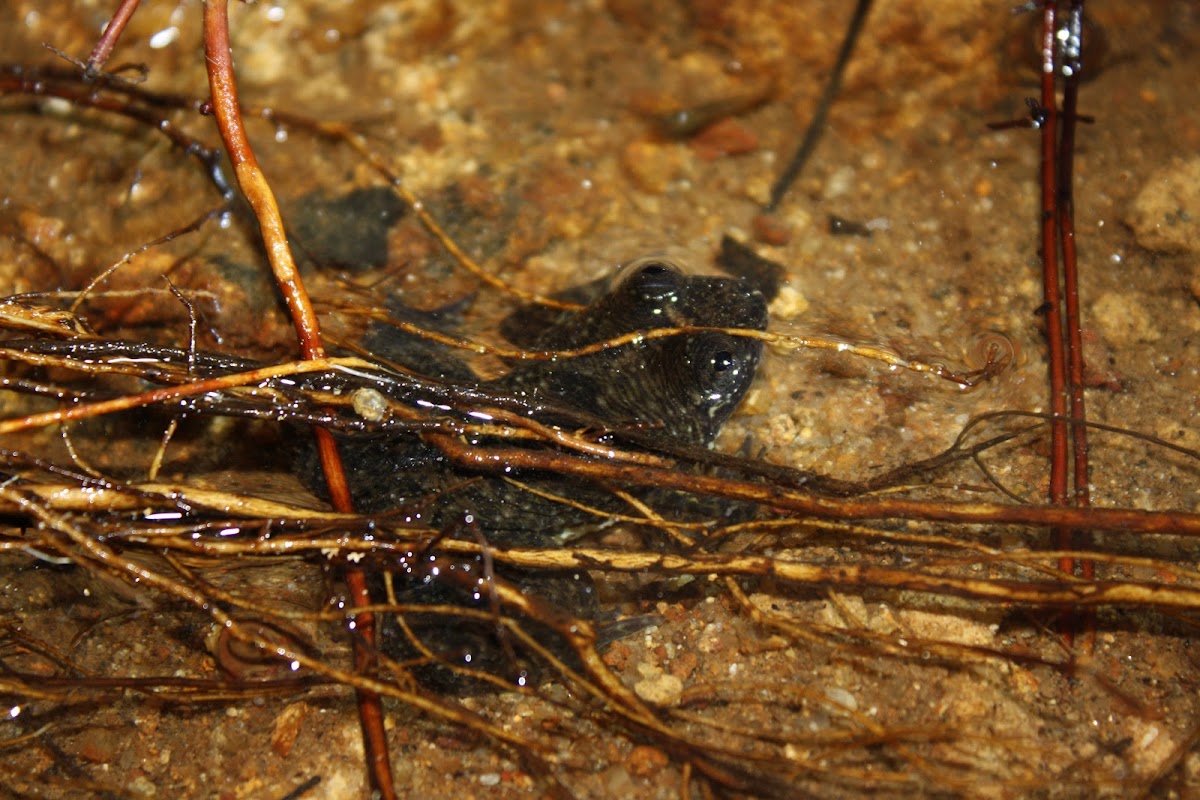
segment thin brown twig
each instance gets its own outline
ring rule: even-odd
[[[1186,512],[1155,512],[1132,509],[1078,508],[1051,506],[1019,506],[989,503],[936,503],[888,498],[845,499],[825,497],[809,492],[762,483],[729,479],[644,466],[613,464],[558,453],[508,448],[473,448],[441,433],[428,435],[455,464],[470,469],[494,471],[514,468],[549,471],[605,482],[616,482],[708,494],[754,502],[798,515],[812,515],[827,518],[851,519],[888,518],[967,523],[1046,525],[1175,534],[1182,536],[1200,536],[1200,515]]]
[[[7,70],[0,72],[0,93],[24,94],[36,97],[56,97],[77,105],[120,115],[132,119],[165,136],[170,142],[198,160],[203,166],[208,176],[226,199],[232,197],[232,190],[221,168],[219,150],[207,146],[191,137],[169,120],[147,108],[98,91],[94,87],[63,81],[59,79],[46,80],[39,77],[39,71]]]
[[[448,434],[429,434],[456,464],[473,470],[498,471],[513,468],[544,470],[605,482],[620,481],[630,485],[657,486],[757,502],[787,512],[842,519],[895,518],[967,523],[1019,524],[1075,527],[1195,536],[1200,535],[1200,515],[1179,511],[1148,511],[1135,509],[1005,505],[992,503],[936,503],[890,498],[847,499],[822,496],[816,493],[764,483],[700,475],[647,465],[623,464],[553,452],[526,449],[473,447]],[[293,362],[152,391],[0,422],[0,435],[116,411],[168,402],[223,389],[262,382],[269,378],[342,368],[371,368],[359,359],[323,359],[305,362]],[[40,357],[45,364],[52,360]]]

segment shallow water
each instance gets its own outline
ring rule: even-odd
[[[523,289],[547,293],[606,274],[615,264],[658,251],[710,272],[723,233],[754,241],[756,212],[805,125],[841,37],[845,3],[664,3],[651,14],[636,2],[531,2],[263,3],[231,9],[243,101],[330,120],[355,120],[474,258]],[[718,446],[846,479],[862,479],[945,448],[970,416],[994,409],[1046,409],[1037,224],[1037,133],[989,130],[986,123],[1023,117],[1035,75],[1023,61],[1030,34],[1004,4],[896,2],[874,8],[822,144],[777,216],[787,242],[755,247],[787,268],[788,285],[772,306],[772,330],[818,332],[892,345],[906,353],[959,364],[988,332],[1001,332],[1019,348],[1019,364],[974,392],[838,354],[775,353]],[[670,705],[770,690],[773,700],[731,703],[722,721],[795,735],[778,756],[804,761],[803,735],[827,731],[849,703],[870,722],[943,734],[921,754],[962,766],[960,786],[897,754],[873,764],[907,776],[883,791],[977,794],[997,777],[1015,793],[1119,795],[1155,776],[1197,727],[1189,623],[1122,611],[1103,615],[1096,654],[1075,688],[1058,672],[997,659],[967,668],[857,657],[753,624],[714,580],[685,587],[637,576],[611,579],[605,600],[627,612],[657,611],[664,623],[609,649],[606,659],[639,694]],[[1092,418],[1199,448],[1200,180],[1197,62],[1200,20],[1188,2],[1130,4],[1089,3],[1108,51],[1081,93],[1081,110],[1096,121],[1079,129],[1076,202]],[[196,166],[149,132],[123,121],[77,115],[55,104],[34,115],[5,101],[0,166],[0,279],[4,294],[78,286],[124,254],[219,204],[219,197]],[[243,797],[282,794],[312,774],[323,778],[309,796],[343,797],[363,786],[357,723],[347,694],[331,692],[176,713],[132,699],[85,715],[57,714],[53,742],[84,775],[134,794]],[[114,673],[214,670],[201,646],[206,619],[169,608],[140,608],[136,592],[108,587],[91,607],[79,600],[86,578],[5,555],[3,607],[31,631],[60,632],[75,661]],[[108,289],[157,285],[168,268],[176,284],[213,293],[201,310],[227,352],[282,357],[292,335],[260,273],[255,235],[237,222],[147,253],[109,279]],[[891,591],[839,594],[747,583],[754,604],[834,626],[1043,654],[1055,652],[1041,614]],[[393,763],[406,796],[518,796],[535,781],[512,755],[389,706],[396,734]],[[1200,511],[1195,463],[1128,439],[1097,434],[1092,479],[1096,504]],[[661,751],[574,720],[592,738],[562,745],[567,785],[583,796],[677,796],[681,768]],[[146,63],[150,89],[204,95],[199,6],[154,3],[141,10],[113,60]],[[339,193],[378,181],[353,155],[290,126],[255,124],[255,145],[286,211],[312,190]],[[406,217],[387,234],[388,276],[358,274],[363,299],[382,304],[395,291],[420,308],[439,308],[478,291]],[[109,4],[9,2],[0,41],[7,59],[46,63],[41,41],[78,56],[88,52]],[[806,531],[778,544],[812,562],[904,564],[923,557],[921,548]],[[187,317],[161,295],[96,305],[97,326],[160,327],[177,338]],[[663,113],[761,95],[764,100],[691,141],[664,139],[653,124]],[[1042,501],[1045,452],[1025,444],[987,457],[994,475],[1020,498]],[[200,425],[167,461],[168,474],[251,467],[254,455],[201,447],[215,432]],[[325,593],[315,567],[292,564],[269,574],[231,568],[228,580],[245,590],[278,579],[299,607],[317,607]],[[103,462],[119,432],[125,466],[144,464],[157,439],[141,446],[121,426],[86,425],[73,438],[83,458]],[[554,727],[559,709],[514,695],[470,700],[515,729]],[[1109,545],[1190,564],[1196,549],[1184,540],[1107,538]],[[507,304],[482,290],[467,324],[485,337]],[[1031,532],[924,529],[1003,546],[1038,540]],[[1196,791],[1200,762],[1190,754],[1164,779],[1167,789]],[[49,749],[24,748],[21,769],[64,777]],[[943,480],[980,490],[967,497],[993,498],[979,473],[965,470]],[[870,237],[831,234],[830,215],[868,225]],[[345,284],[313,274],[315,296],[341,300]],[[184,122],[204,142],[217,141],[205,119]],[[853,783],[824,783],[824,794],[856,794]],[[628,531],[607,534],[610,545],[639,543]]]

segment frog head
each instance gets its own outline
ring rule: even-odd
[[[660,430],[675,441],[709,445],[747,391],[754,376],[762,348],[761,341],[717,329],[765,330],[767,323],[766,302],[762,294],[740,279],[689,275],[667,259],[649,258],[630,263],[604,284],[601,292],[583,310],[562,312],[528,343],[542,350],[574,350],[628,334],[667,328],[703,328],[667,336],[642,339],[587,355],[530,363],[513,371],[502,383],[515,391],[561,401],[598,416],[614,428],[638,426]]]

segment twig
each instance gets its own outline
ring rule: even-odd
[[[777,209],[781,201],[811,155],[824,131],[826,119],[834,98],[840,89],[843,75],[871,6],[871,0],[858,0],[835,63],[801,144],[771,189],[770,199],[762,210],[769,213]]]
[[[86,76],[91,79],[100,74],[105,64],[113,52],[117,42],[139,5],[140,0],[121,0],[117,10],[94,47],[86,63]]]
[[[1062,244],[1068,364],[1069,396],[1072,421],[1071,432],[1073,448],[1073,499],[1076,506],[1085,507],[1090,505],[1087,426],[1081,423],[1087,420],[1083,388],[1084,370],[1082,343],[1082,324],[1079,306],[1077,257],[1074,222],[1073,166],[1075,133],[1078,121],[1078,90],[1082,69],[1083,0],[1073,0],[1065,28],[1068,32],[1067,43],[1063,50],[1064,89],[1059,169],[1058,173],[1059,213],[1058,221]],[[1094,565],[1087,560],[1080,564],[1082,577],[1094,577]]]
[[[302,354],[306,360],[323,359],[325,354],[318,320],[295,264],[275,197],[258,163],[245,131],[240,110],[228,32],[227,0],[208,0],[204,13],[204,44],[214,113],[240,188],[258,219],[267,257],[298,334]],[[380,698],[376,692],[360,688],[358,692],[360,719],[363,727],[368,766],[374,787],[385,800],[393,800],[395,794],[388,756],[387,741]],[[334,438],[327,430],[316,427],[314,434],[331,501],[337,511],[350,512],[354,506]],[[369,676],[374,670],[374,616],[365,612],[356,618],[354,644],[356,671]],[[371,605],[365,577],[361,569],[351,566],[346,571],[352,605],[356,607]]]

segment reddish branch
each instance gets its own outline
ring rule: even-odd
[[[140,0],[122,0],[114,16],[106,26],[101,36],[95,45],[86,63],[86,74],[90,77],[97,75],[110,57],[117,42],[139,5]]]
[[[95,88],[62,79],[44,70],[7,67],[0,68],[0,94],[25,94],[37,97],[57,97],[79,106],[94,108],[133,119],[164,136],[182,151],[198,160],[223,194],[228,198],[230,191],[220,165],[220,151],[209,148],[187,134],[169,120],[149,108],[103,93]]]
[[[1090,506],[1087,426],[1081,423],[1087,420],[1083,391],[1084,369],[1082,350],[1082,325],[1079,305],[1073,194],[1073,159],[1075,134],[1077,123],[1077,101],[1082,62],[1083,0],[1074,0],[1067,25],[1071,36],[1064,57],[1064,66],[1069,70],[1064,76],[1064,90],[1060,147],[1061,155],[1057,179],[1059,193],[1058,218],[1062,247],[1066,324],[1070,412],[1074,423],[1071,428],[1074,464],[1073,485],[1075,506]],[[1081,565],[1083,577],[1093,578],[1094,564],[1085,560]]]
[[[456,464],[473,470],[539,470],[585,478],[592,481],[673,489],[754,502],[799,516],[844,519],[904,519],[981,524],[1050,525],[1067,528],[1088,526],[1097,529],[1195,536],[1200,535],[1200,515],[1183,512],[1154,512],[1131,509],[1082,508],[1025,506],[988,503],[936,503],[888,498],[845,499],[824,497],[802,489],[788,489],[775,484],[729,479],[643,465],[618,464],[543,450],[473,447],[450,435],[432,434],[428,437]]]
[[[1078,277],[1073,214],[1073,165],[1078,89],[1081,68],[1083,0],[1045,0],[1043,8],[1041,101],[1035,121],[1040,123],[1042,152],[1042,244],[1044,291],[1049,359],[1051,410],[1055,417],[1051,427],[1050,502],[1055,505],[1090,506],[1088,448],[1085,424],[1068,424],[1068,419],[1085,423],[1081,321],[1078,294]],[[1056,531],[1059,549],[1070,550],[1076,546],[1077,530],[1059,527]],[[1065,557],[1059,560],[1059,569],[1073,575],[1077,565],[1073,558]],[[1064,80],[1063,108],[1059,112],[1056,92],[1060,75]],[[1079,565],[1082,577],[1094,577],[1094,564],[1086,561]],[[1068,453],[1068,431],[1072,446]]]
[[[1055,0],[1047,0],[1044,5],[1041,50],[1043,58],[1041,81],[1041,101],[1035,122],[1040,123],[1042,184],[1041,203],[1041,227],[1045,324],[1048,349],[1051,411],[1055,418],[1051,422],[1051,452],[1049,500],[1054,505],[1067,505],[1068,451],[1067,445],[1066,364],[1063,334],[1062,303],[1058,270],[1058,198],[1056,161],[1058,144],[1057,131],[1058,118],[1056,89],[1057,7]],[[1059,547],[1070,549],[1070,531],[1059,530]],[[1065,572],[1073,572],[1073,562],[1067,558],[1059,564]]]
[[[205,52],[214,113],[239,186],[257,218],[269,262],[298,334],[304,359],[322,359],[325,354],[317,318],[297,269],[274,195],[258,163],[246,134],[240,110],[229,42],[227,0],[210,0],[205,4],[204,21]],[[375,692],[358,689],[359,708],[366,746],[368,765],[374,787],[385,800],[395,797],[380,699]],[[351,512],[353,507],[340,457],[331,433],[318,427],[314,432],[332,503],[336,511]],[[361,674],[370,674],[375,668],[373,614],[361,613],[355,617],[355,667]],[[368,607],[371,601],[362,569],[352,567],[345,570],[352,606]]]

